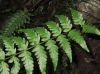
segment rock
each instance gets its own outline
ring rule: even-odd
[[[100,23],[100,0],[87,0],[89,1],[81,2],[79,3],[78,6],[79,11],[81,11],[83,15],[84,19],[86,19],[88,22],[93,23]]]

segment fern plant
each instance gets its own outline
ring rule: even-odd
[[[69,59],[70,63],[72,63],[72,54],[71,45],[70,41],[72,40],[76,42],[78,44],[87,52],[89,52],[89,50],[87,46],[86,42],[84,38],[81,34],[81,31],[74,28],[73,29],[73,25],[69,19],[64,15],[57,15],[56,17],[59,19],[60,23],[57,23],[53,21],[50,21],[46,22],[48,28],[42,27],[31,28],[23,29],[19,29],[17,32],[22,34],[23,32],[24,36],[25,37],[18,36],[14,36],[14,35],[10,37],[6,36],[7,37],[3,36],[2,41],[3,39],[3,43],[5,47],[6,48],[0,48],[0,74],[18,74],[18,73],[20,69],[21,64],[23,64],[26,72],[26,74],[33,74],[34,72],[34,58],[31,56],[34,55],[37,59],[37,60],[40,70],[42,74],[46,74],[47,55],[47,52],[49,52],[50,57],[52,61],[54,69],[55,72],[57,67],[59,54],[58,52],[60,49],[63,50],[63,51]],[[77,11],[72,9],[72,14],[73,20],[75,24],[80,26],[82,28],[82,32],[87,33],[91,33],[95,34],[100,35],[100,30],[93,26],[86,23],[83,19],[82,15]],[[13,64],[11,68],[9,68],[9,63]],[[25,22],[19,21],[20,24],[27,23]],[[24,19],[27,17],[23,17]],[[5,29],[7,34],[7,30]],[[10,30],[14,30],[16,29],[12,29]],[[8,25],[7,29],[9,27]],[[26,14],[25,16],[27,16]],[[17,20],[16,21],[17,23]],[[11,25],[10,26],[11,28]],[[8,32],[9,34],[9,31]]]
[[[23,10],[25,11],[20,10],[18,11],[13,15],[5,22],[3,27],[1,31],[2,36],[3,35],[7,35],[6,36],[10,35],[17,29],[21,26],[25,24],[23,23],[28,23],[30,20],[30,16],[29,18],[30,14],[28,11],[29,10]]]

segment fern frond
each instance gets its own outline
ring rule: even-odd
[[[58,24],[52,21],[49,21],[46,23],[48,27],[52,32],[54,37],[55,36],[56,37],[61,34],[61,29]]]
[[[35,33],[33,29],[26,29],[28,30],[23,30],[23,31],[26,35],[28,40],[34,45],[36,45],[33,47],[35,47],[32,52],[35,52],[36,58],[37,56],[39,66],[42,73],[42,74],[46,74],[46,64],[47,58],[45,50],[44,52],[44,47],[40,45],[38,45],[40,42],[40,37],[36,32]]]
[[[85,20],[84,22],[83,17],[81,13],[73,9],[71,9],[72,18],[75,24],[77,25],[81,25],[81,26],[85,24]]]
[[[48,30],[42,27],[38,27],[34,29],[36,30],[35,31],[39,34],[42,39],[42,41],[46,41],[50,39],[50,35],[51,35],[49,31],[46,31]]]
[[[9,68],[7,63],[4,62],[0,62],[0,74],[11,74],[9,72]]]
[[[75,43],[78,43],[85,51],[89,52],[89,50],[83,37],[84,36],[81,36],[80,32],[74,29],[72,30],[68,33],[68,37],[69,37],[73,40],[77,42]]]
[[[90,33],[100,35],[100,30],[94,26],[87,24],[85,25],[83,25],[82,28],[83,32],[88,33]]]
[[[67,19],[69,18],[63,15],[57,15],[59,16],[55,16],[59,19],[60,23],[61,27],[62,25],[63,31],[63,32],[67,32],[71,30],[72,26],[72,24],[71,24],[69,19]]]
[[[21,61],[23,61],[24,66],[26,71],[26,74],[33,74],[33,66],[34,68],[33,62],[33,58],[31,57],[31,53],[28,51],[24,51],[18,56],[22,58]]]
[[[51,57],[54,68],[54,72],[56,70],[58,62],[58,46],[57,46],[55,41],[53,40],[48,40],[45,45],[47,48],[49,52],[50,56]]]
[[[20,11],[16,12],[13,16],[6,21],[3,28],[2,29],[2,35],[11,35],[11,33],[12,33],[21,26],[25,24],[23,23],[25,23],[29,22],[30,19],[29,14],[27,10],[23,11]]]
[[[72,52],[70,44],[67,38],[63,35],[59,35],[57,39],[57,42],[58,40],[60,44],[64,51],[68,57],[70,61],[71,64],[72,60]]]
[[[10,57],[9,63],[14,63],[12,68],[11,69],[11,74],[18,74],[18,73],[20,69],[20,65],[19,60],[16,56],[16,49],[14,47],[14,43],[12,39],[7,37],[5,37],[4,40],[4,44],[6,48],[5,50],[7,51],[6,55]]]
[[[5,60],[5,53],[0,47],[0,62]]]
[[[72,53],[70,41],[71,40],[75,41],[78,44],[86,51],[89,52],[89,50],[83,37],[80,32],[75,29],[72,29],[72,24],[71,23],[70,19],[67,19],[69,18],[63,15],[61,15],[55,16],[59,19],[60,23],[52,22],[54,21],[49,21],[46,23],[48,28],[47,30],[45,27],[40,27],[28,29],[20,29],[19,28],[18,33],[25,34],[20,37],[19,37],[12,35],[12,37],[10,37],[11,33],[13,32],[25,23],[27,23],[28,22],[30,18],[29,17],[29,12],[25,11],[20,11],[16,13],[4,24],[6,24],[4,29],[3,27],[2,35],[0,36],[0,40],[1,38],[3,42],[3,46],[6,46],[2,48],[5,50],[0,49],[0,74],[18,74],[18,73],[20,69],[20,64],[23,64],[25,68],[26,74],[33,74],[34,66],[34,58],[32,57],[32,53],[37,59],[37,60],[40,70],[42,74],[46,74],[47,56],[46,50],[47,51],[48,51],[54,67],[54,71],[56,70],[58,62],[58,50],[61,46],[62,49],[65,53],[69,59],[70,63],[72,62]],[[71,10],[74,23],[80,25],[83,31],[83,32],[87,33],[91,33],[95,34],[100,35],[100,30],[93,26],[93,27],[85,22],[83,19],[82,14],[77,11],[72,9],[73,10]],[[11,63],[13,67],[9,68],[8,63]],[[58,45],[58,42],[60,46],[56,46]],[[75,27],[73,27],[73,28],[77,28]],[[67,33],[67,34],[65,33],[66,31]],[[68,36],[65,36],[66,35]]]
[[[18,58],[14,56],[15,57],[12,57],[9,61],[9,63],[14,63],[12,68],[11,69],[11,74],[18,74],[19,70],[20,70],[20,66],[19,59]]]
[[[5,53],[0,47],[0,74],[10,74],[9,71],[10,71],[7,63],[5,61],[4,63],[5,57]]]
[[[31,41],[31,45],[35,45],[39,44],[40,40],[40,36],[35,32],[34,31],[33,29],[23,29],[19,31],[24,32],[27,37],[27,38],[29,41],[30,43]]]
[[[17,50],[21,51],[28,50],[28,41],[26,41],[23,37],[23,39],[20,37],[13,37],[13,40],[16,45],[18,45],[18,47],[21,48]]]
[[[42,74],[46,74],[46,68],[47,56],[43,46],[42,45],[38,45],[34,48],[33,48],[32,52],[35,52],[35,56],[37,57],[40,70]]]
[[[25,41],[26,40],[19,37],[15,37],[17,38],[14,38],[14,42],[18,45],[19,48],[18,49],[21,53],[20,52],[19,57],[23,58],[21,60],[23,63],[27,74],[33,74],[33,70],[34,66],[33,62],[34,64],[33,59],[31,56],[31,54],[28,50],[28,43]]]
[[[5,50],[7,51],[6,55],[9,56],[15,55],[16,53],[16,49],[14,47],[14,43],[12,39],[13,38],[5,37],[4,37],[3,41],[6,49]]]

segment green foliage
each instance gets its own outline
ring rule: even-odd
[[[75,43],[78,43],[82,48],[88,52],[89,52],[89,50],[83,37],[84,36],[81,36],[80,32],[73,29],[74,30],[71,30],[68,34],[68,36],[73,40],[77,42]]]
[[[57,41],[59,41],[60,45],[65,52],[68,57],[70,61],[71,64],[72,60],[72,52],[70,44],[68,40],[64,35],[60,35],[59,37],[58,35]]]
[[[19,57],[21,57],[21,61],[22,61],[26,70],[26,73],[28,74],[32,74],[33,72],[33,68],[34,66],[33,61],[33,57],[32,59],[31,54],[28,50],[28,42],[24,41],[26,40],[19,37],[16,38],[14,38],[14,42],[18,45],[19,48],[18,49],[21,53],[20,52]]]
[[[8,65],[5,61],[5,53],[0,47],[0,74],[10,74],[9,71],[10,71]]]
[[[71,9],[73,20],[76,25],[81,25],[81,26],[85,24],[85,21],[84,21],[81,13],[75,10]]]
[[[15,13],[15,14],[11,16],[12,17],[8,19],[5,23],[2,29],[2,33],[1,31],[2,35],[7,35],[5,36],[10,35],[12,34],[10,33],[12,33],[21,26],[25,24],[23,23],[28,23],[30,20],[30,16],[29,18],[30,15],[27,10],[21,11],[21,10]]]
[[[58,46],[57,46],[55,41],[53,40],[48,40],[45,45],[45,47],[46,45],[49,52],[50,56],[51,57],[54,68],[54,72],[56,70],[58,62]]]
[[[52,21],[49,21],[46,23],[48,27],[52,32],[54,37],[55,35],[55,37],[61,34],[61,29],[58,24],[59,23],[56,23]]]
[[[63,54],[64,52],[68,58],[71,64],[72,62],[72,54],[71,45],[70,41],[72,40],[76,42],[78,44],[87,52],[89,52],[89,50],[87,46],[86,42],[84,38],[81,34],[81,32],[87,33],[91,33],[95,34],[100,35],[100,30],[93,26],[93,27],[89,25],[84,21],[82,16],[78,11],[74,10],[72,10],[72,15],[75,26],[76,25],[78,24],[82,29],[82,31],[78,30],[77,30],[74,28],[72,28],[72,24],[70,20],[66,16],[62,15],[55,16],[58,18],[58,19],[60,23],[57,23],[53,21],[50,21],[46,22],[48,28],[42,27],[30,28],[24,29],[20,29],[16,32],[23,34],[24,34],[24,36],[20,36],[20,34],[17,38],[17,36],[8,37],[3,36],[2,41],[3,39],[3,43],[5,47],[5,48],[0,49],[0,74],[18,74],[18,73],[20,69],[20,64],[23,64],[25,68],[26,72],[26,74],[33,74],[34,72],[34,61],[35,63],[33,56],[32,58],[33,54],[37,59],[38,64],[41,72],[42,74],[46,74],[47,58],[47,51],[49,54],[53,64],[54,70],[55,71],[57,67],[59,54],[58,52],[59,50],[63,50]],[[17,23],[18,24],[22,25],[20,24],[26,23],[26,16],[28,19],[28,14],[25,14],[24,13],[26,12],[21,12],[18,16],[20,16],[21,15],[21,17],[16,17],[15,18],[16,22],[15,20],[14,23],[12,23],[12,25],[8,25],[9,26],[5,27],[5,32],[8,34],[10,33],[11,34],[15,29],[15,27],[19,28],[17,27]],[[11,63],[12,64],[12,68],[10,69],[7,63]],[[24,15],[23,17],[24,18],[19,21],[20,18],[21,18],[23,13]],[[10,29],[10,31],[7,32],[6,31]],[[14,28],[14,29],[9,28],[10,27]],[[12,26],[13,24],[16,26]],[[11,18],[10,21],[12,21]],[[3,49],[5,50],[2,50]]]
[[[46,41],[50,39],[50,35],[51,35],[49,31],[46,31],[48,30],[42,27],[38,27],[34,29],[36,30],[35,31],[39,34],[42,39],[42,41]]]
[[[87,22],[87,25],[82,26],[83,30],[83,32],[88,33],[90,33],[100,35],[100,33],[99,28],[98,30],[95,26],[89,25]]]
[[[7,48],[5,49],[7,53],[6,52],[6,56],[10,57],[9,58],[9,62],[8,60],[9,63],[13,63],[13,67],[11,69],[11,74],[18,74],[18,73],[20,69],[20,65],[19,60],[16,56],[16,49],[14,47],[14,43],[12,39],[11,41],[11,38],[4,37],[4,41],[3,39],[4,43],[5,46]]]
[[[100,35],[100,30],[96,28],[96,27],[91,25],[83,20],[82,14],[81,13],[77,11],[72,9],[72,14],[73,20],[75,24],[81,25],[82,29],[83,32],[88,33],[97,34],[95,35]]]
[[[32,52],[35,52],[35,56],[37,57],[39,66],[40,69],[42,74],[46,74],[46,66],[47,56],[45,51],[44,50],[45,48],[41,45],[38,44],[35,48],[33,48]]]
[[[71,24],[69,19],[67,19],[69,18],[63,15],[60,15],[56,17],[58,18],[63,29],[63,32],[67,32],[71,30],[72,26],[72,24]]]

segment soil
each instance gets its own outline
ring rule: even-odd
[[[100,74],[100,38],[99,40],[97,39],[95,40],[88,40],[88,42],[91,48],[91,54],[86,53],[82,51],[78,51],[78,53],[76,50],[76,53],[77,61],[73,61],[73,63],[71,65],[71,69],[69,71],[70,73],[68,74]]]

